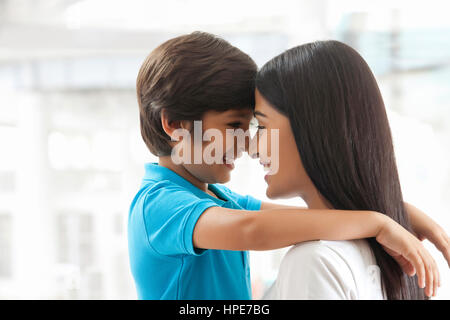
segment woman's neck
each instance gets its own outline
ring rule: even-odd
[[[333,207],[320,193],[320,192],[315,188],[314,187],[312,191],[302,195],[303,200],[305,201],[309,209],[333,209]]]

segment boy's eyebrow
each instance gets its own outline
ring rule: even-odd
[[[259,111],[254,111],[254,116],[257,117],[255,116],[268,117],[266,115]]]
[[[237,113],[230,114],[229,113],[228,118],[237,118],[235,117],[243,118],[247,118],[245,119],[249,118],[249,119],[253,117],[253,114],[251,113],[245,113],[245,114],[241,112],[235,112]]]

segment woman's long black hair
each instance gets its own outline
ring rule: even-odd
[[[317,189],[331,204],[335,209],[377,211],[385,214],[407,229],[411,228],[404,205],[395,159],[391,134],[383,100],[376,81],[369,67],[362,57],[352,48],[338,41],[319,41],[295,47],[282,53],[265,64],[258,73],[256,79],[256,86],[258,90],[272,106],[289,118],[296,143],[304,168]],[[385,252],[381,246],[374,238],[369,238],[369,242],[381,271],[382,286],[387,299],[426,299],[423,290],[418,287],[416,278],[407,276],[393,258]]]

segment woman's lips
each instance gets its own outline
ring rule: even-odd
[[[267,182],[270,175],[271,175],[270,171],[271,167],[271,165],[270,161],[266,161],[260,160],[260,164],[264,167],[264,171],[268,172],[267,173],[264,177],[265,181]]]

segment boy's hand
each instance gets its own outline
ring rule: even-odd
[[[421,240],[427,239],[434,244],[437,249],[442,253],[447,262],[450,268],[450,240],[444,229],[429,217],[423,212],[410,204],[405,203],[405,207],[408,213],[412,228],[417,237]]]
[[[420,288],[425,288],[425,294],[430,297],[435,295],[438,286],[440,286],[440,278],[438,269],[435,261],[417,238],[392,219],[386,217],[385,223],[381,227],[380,231],[375,239],[384,247],[385,251],[393,257],[399,264],[406,274],[413,277],[417,272],[418,284]]]

